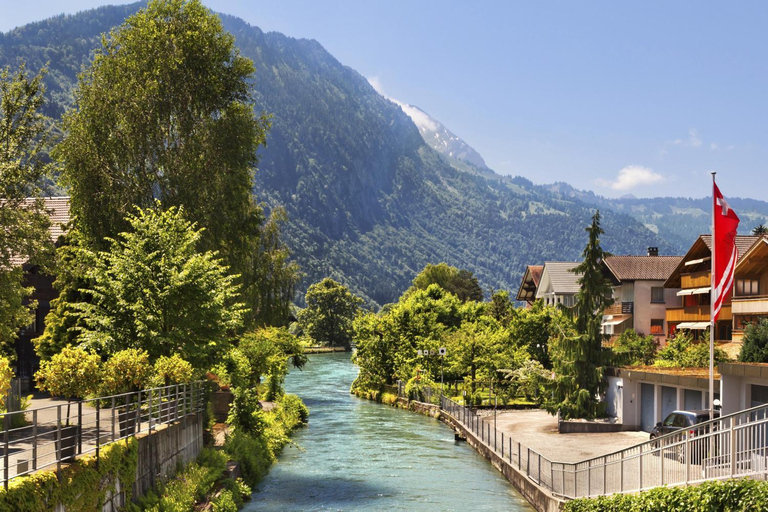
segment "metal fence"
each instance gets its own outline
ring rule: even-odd
[[[175,422],[190,414],[202,412],[204,408],[204,390],[202,381],[156,388],[68,403],[63,403],[25,411],[8,412],[0,415],[2,427],[2,483],[7,488],[10,479],[55,465],[60,470],[62,463],[72,461],[79,454],[95,453],[97,464],[101,447],[106,444],[144,432],[150,432],[159,425]]]
[[[539,485],[556,495],[569,499],[619,493],[634,492],[664,485],[673,486],[720,479],[744,477],[763,479],[768,475],[768,405],[759,406],[680,430],[616,452],[574,463],[553,461],[514,440],[510,433],[500,432],[470,409],[443,396],[440,407],[473,434],[484,444]]]

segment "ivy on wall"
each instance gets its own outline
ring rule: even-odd
[[[56,505],[61,503],[67,511],[100,510],[109,495],[115,492],[119,480],[121,490],[126,494],[126,502],[130,502],[138,461],[138,441],[134,438],[129,438],[101,447],[98,465],[95,455],[87,455],[80,458],[74,463],[62,469],[60,481],[54,471],[44,471],[10,480],[8,489],[0,489],[0,512],[54,512]]]

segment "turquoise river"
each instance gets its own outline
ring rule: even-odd
[[[310,362],[303,371],[291,371],[286,380],[286,390],[300,396],[310,409],[310,424],[294,433],[295,445],[287,446],[244,510],[249,511],[307,511],[318,510],[351,511],[527,511],[534,510],[489,463],[464,442],[454,442],[453,431],[439,421],[410,412],[356,398],[348,392],[358,369],[349,361],[349,353],[310,355]]]

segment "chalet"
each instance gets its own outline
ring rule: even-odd
[[[544,266],[538,265],[528,265],[522,279],[521,285],[518,291],[516,298],[517,301],[524,302],[530,307],[536,299],[536,295],[541,279],[541,277]]]
[[[44,273],[39,265],[33,262],[23,261],[16,261],[24,270],[24,285],[33,288],[31,299],[37,302],[37,307],[33,315],[33,320],[30,325],[21,330],[15,343],[16,361],[16,376],[20,379],[23,392],[30,389],[32,378],[39,365],[39,360],[34,350],[32,340],[42,334],[45,324],[45,318],[50,309],[50,302],[59,295],[53,287],[54,277]],[[52,240],[56,243],[63,234],[70,219],[69,212],[69,197],[50,197],[44,199],[45,207],[51,219],[50,234]]]
[[[735,268],[733,292],[731,302],[732,315],[733,319],[732,328],[732,335],[733,341],[741,341],[744,329],[747,324],[755,322],[762,318],[768,318],[768,237],[759,237],[748,250],[741,254],[740,258]]]
[[[614,304],[604,311],[603,322],[603,332],[607,335],[616,336],[629,329],[633,329],[643,335],[653,334],[661,344],[666,341],[665,317],[667,305],[676,305],[676,289],[664,288],[664,283],[683,258],[679,256],[658,256],[658,248],[650,247],[646,256],[608,256],[602,262],[603,272],[612,284]]]
[[[667,335],[671,336],[679,329],[689,329],[697,336],[710,327],[711,253],[711,235],[701,235],[695,242],[670,275],[664,284],[665,288],[678,290],[675,294],[681,299],[672,307],[668,307],[666,311]],[[727,297],[723,303],[713,339],[717,341],[728,341],[732,340],[733,322],[731,297]],[[740,257],[736,267],[741,263],[749,250],[760,237],[737,235],[736,242]],[[755,270],[747,266],[744,270]],[[734,276],[738,280],[739,274]]]
[[[578,282],[579,276],[572,271],[580,263],[576,262],[545,262],[541,275],[540,281],[536,291],[535,299],[542,299],[546,305],[554,305],[558,304],[568,307],[573,307],[575,303],[575,296],[580,289]]]

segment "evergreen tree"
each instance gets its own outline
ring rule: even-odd
[[[604,233],[600,226],[600,213],[596,210],[590,227],[586,229],[589,234],[589,240],[582,253],[584,261],[572,270],[580,276],[578,282],[580,289],[576,296],[576,310],[575,333],[562,332],[550,344],[550,354],[555,375],[551,385],[552,396],[545,406],[552,414],[559,410],[564,418],[581,417],[594,417],[601,414],[601,404],[597,398],[604,386],[603,380],[604,368],[608,361],[609,352],[602,346],[603,336],[601,329],[603,310],[613,303],[610,284],[601,271],[601,262],[609,254],[602,250],[600,243],[600,235]]]
[[[45,212],[40,188],[48,170],[44,151],[47,138],[46,119],[41,112],[43,102],[42,72],[30,78],[23,65],[14,73],[8,68],[0,70],[0,351],[10,354],[19,329],[29,324],[32,318],[29,310],[35,307],[35,303],[25,303],[31,292],[30,288],[23,286],[22,264],[31,260],[39,264],[45,264],[52,248],[48,230],[50,222]],[[36,198],[29,202],[28,197]]]
[[[768,227],[761,223],[755,227],[754,227],[751,234],[757,236],[768,235]]]
[[[741,362],[745,362],[764,363],[768,362],[768,319],[762,318],[756,323],[750,323],[744,330],[743,342],[738,359]]]

